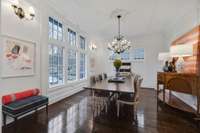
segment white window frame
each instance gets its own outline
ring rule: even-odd
[[[83,35],[79,35],[79,46],[78,44],[79,48],[79,57],[81,54],[85,54],[85,77],[81,79],[80,76],[80,66],[81,56],[79,59],[79,80],[87,80],[87,55],[88,57],[87,52],[87,41],[85,37]],[[82,36],[83,39],[84,37],[85,42],[85,46],[83,50],[81,47],[81,43],[80,45],[81,41],[80,41]]]
[[[84,72],[85,74],[83,78],[80,77],[81,71],[80,72],[81,67],[81,63],[79,66],[79,78],[80,80],[84,80],[87,79],[87,54],[84,52],[80,52],[79,55],[80,53],[80,58],[79,62],[81,62],[81,54],[84,54],[85,56],[85,60],[84,65],[85,63],[85,68]]]
[[[65,83],[65,68],[64,70],[65,66],[65,62],[64,59],[65,55],[65,51],[64,47],[53,44],[49,44],[50,47],[54,47],[61,48],[63,51],[63,66],[62,67],[63,71],[62,69],[63,73],[62,76],[63,74],[63,82],[59,84],[59,83],[54,85],[50,85],[49,78],[49,72],[50,74],[49,70],[50,72],[49,68],[49,64],[50,65],[48,62],[48,82],[49,88],[53,88],[59,86],[63,86]],[[58,71],[59,71],[59,70],[58,69]]]
[[[67,65],[66,69],[67,73],[66,71],[67,78],[67,82],[70,83],[72,83],[78,81],[78,69],[77,71],[78,65],[78,61],[77,63],[78,59],[77,61],[78,57],[78,53],[76,49],[70,48],[69,47],[67,54],[68,52],[67,56],[66,61],[67,59]],[[76,79],[74,80],[68,80],[68,75],[69,77],[68,72],[69,61],[68,63],[69,55],[69,51],[72,50],[75,52],[76,52]]]
[[[49,38],[49,33],[51,32],[48,32],[48,45],[54,45],[52,46],[62,47],[63,49],[63,69],[63,84],[61,84],[50,86],[49,80],[49,76],[48,77],[48,85],[50,89],[57,89],[73,85],[80,82],[84,82],[88,77],[87,73],[88,65],[88,54],[87,39],[85,35],[86,34],[81,34],[80,31],[73,28],[62,21],[56,17],[53,17],[50,16],[50,19],[51,17],[54,21],[54,18],[56,18],[57,22],[62,24],[62,40],[59,40],[57,36],[57,39],[54,39],[53,34],[53,30],[52,33],[52,38]],[[70,50],[75,50],[76,52],[76,80],[71,81],[69,80],[68,79],[68,51]],[[80,79],[80,54],[83,53],[85,54],[85,77],[82,79]],[[70,45],[70,44],[68,36],[68,30],[71,30],[76,33],[76,44],[74,45]],[[80,42],[80,37],[83,37],[85,40],[85,49],[81,49]],[[49,74],[49,72],[48,71],[48,76]],[[49,23],[49,18],[48,21]],[[49,30],[49,25],[48,28]],[[57,35],[58,37],[58,34]]]
[[[55,40],[53,33],[55,31],[52,31],[52,38],[49,38],[49,24],[48,27],[48,49],[50,45],[51,46],[55,46],[59,48],[62,48],[63,50],[63,83],[60,84],[50,85],[49,80],[49,64],[50,66],[49,61],[49,50],[48,53],[48,87],[51,88],[59,87],[65,85],[66,81],[65,72],[65,68],[66,64],[65,61],[65,57],[66,49],[64,44],[65,42],[64,43],[64,38],[63,38],[64,36],[64,27],[63,22],[59,20],[54,18],[55,17],[48,17],[48,25],[49,23],[49,19],[52,18],[54,22],[55,19],[58,23],[59,24],[57,25],[62,24],[62,38],[60,41],[59,39],[58,34],[57,32],[57,37]],[[58,30],[57,31],[58,33]]]

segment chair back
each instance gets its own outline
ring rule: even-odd
[[[141,87],[141,86],[143,79],[141,76],[137,75],[136,76],[133,82],[134,86],[134,99],[133,97],[134,102],[137,102],[139,99],[139,90]]]
[[[137,75],[133,72],[130,72],[131,77],[135,77]]]
[[[137,74],[136,74],[132,72],[131,71],[130,75],[133,80],[136,78]]]
[[[104,79],[107,79],[107,74],[106,73],[102,74],[104,75]]]
[[[102,81],[103,79],[102,74],[99,74],[99,81]]]
[[[136,83],[134,82],[138,82],[137,81],[140,77],[140,75],[136,74],[135,73],[132,77],[133,81],[133,85]]]
[[[100,81],[99,78],[99,76],[95,76],[95,80],[96,82]]]
[[[90,84],[93,85],[96,83],[96,79],[95,76],[91,76],[90,79]]]

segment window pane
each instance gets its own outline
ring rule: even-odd
[[[80,37],[80,48],[84,50],[85,50],[85,38],[81,36]]]
[[[63,48],[60,48],[56,46],[50,45],[49,46],[49,86],[60,85],[62,85],[64,82],[64,78],[63,63],[64,65],[63,60]]]
[[[73,30],[68,29],[68,39],[69,43],[71,46],[75,46],[76,44],[76,32],[72,31]]]
[[[80,79],[84,79],[86,76],[86,58],[84,53],[81,53],[80,56]]]
[[[130,58],[129,53],[130,52],[126,51],[120,54],[121,58],[121,60],[129,60]]]
[[[73,81],[76,80],[76,51],[74,50],[70,50],[68,54],[68,79],[69,81]]]
[[[59,23],[58,30],[58,40],[61,41],[63,40],[63,28],[61,23]]]
[[[54,20],[53,27],[53,37],[56,41],[58,38],[58,21]]]
[[[51,17],[49,17],[49,39],[54,39],[59,41],[63,41],[63,27],[62,23],[59,22]]]
[[[53,20],[50,16],[49,18],[49,39],[52,39],[53,35]]]
[[[130,55],[129,51],[126,51],[120,54],[115,53],[112,51],[109,57],[110,60],[114,60],[118,58],[120,58],[122,60],[130,60]]]

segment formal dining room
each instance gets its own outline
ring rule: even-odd
[[[200,0],[0,0],[0,133],[200,133]]]

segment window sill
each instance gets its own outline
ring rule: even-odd
[[[63,85],[59,85],[49,86],[49,88],[47,89],[51,90],[52,88],[52,90],[62,88],[66,86],[65,84],[61,84]]]
[[[87,78],[83,79],[82,79],[74,81],[69,82],[69,81],[66,83],[62,85],[57,85],[49,87],[48,90],[50,92],[55,91],[59,89],[70,87],[74,87],[76,85],[83,83],[87,81]]]
[[[87,81],[87,78],[83,78],[83,79],[78,80],[82,82],[84,81]]]

